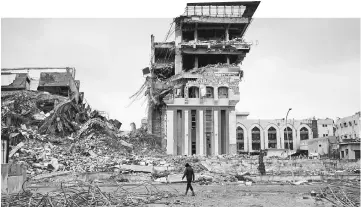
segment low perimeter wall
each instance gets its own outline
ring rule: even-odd
[[[1,194],[9,194],[18,193],[22,191],[22,186],[23,184],[26,180],[26,168],[24,165],[20,164],[1,164]]]

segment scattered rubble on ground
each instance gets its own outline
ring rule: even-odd
[[[119,183],[114,191],[110,192],[102,190],[99,186],[89,183],[71,183],[62,183],[59,187],[52,191],[47,193],[40,193],[29,190],[23,192],[16,195],[12,195],[2,198],[1,205],[4,206],[49,206],[122,206],[136,206],[154,203],[164,198],[169,198],[174,196],[178,192],[160,190],[152,184],[145,182],[135,187],[142,191],[136,191],[134,189],[129,189]],[[145,193],[141,192],[145,191]]]

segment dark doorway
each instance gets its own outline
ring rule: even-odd
[[[226,112],[225,110],[221,110],[221,120],[220,118],[221,123],[221,127],[220,131],[221,137],[220,142],[221,140],[221,154],[226,154],[227,152],[226,148],[227,144],[226,135]]]
[[[196,154],[196,129],[197,125],[196,116],[196,110],[191,110],[191,150],[192,154]]]
[[[206,145],[206,154],[208,155],[212,155],[212,143],[213,125],[213,121],[212,110],[206,110],[205,117],[205,127]]]

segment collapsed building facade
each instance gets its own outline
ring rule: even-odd
[[[73,99],[78,103],[82,103],[84,96],[84,92],[80,92],[80,81],[75,79],[76,72],[75,68],[68,67],[62,68],[55,68],[1,68],[1,90],[4,91],[29,90],[36,91],[43,91]]]
[[[175,40],[171,42],[154,42],[154,36],[151,37],[151,64],[150,68],[143,69],[143,74],[149,73],[143,88],[148,98],[148,131],[164,138],[164,145],[168,154],[181,155],[204,155],[233,154],[237,152],[236,131],[236,113],[235,106],[239,101],[240,95],[238,86],[243,76],[243,72],[240,67],[246,55],[250,50],[252,44],[245,41],[243,37],[252,20],[252,17],[260,2],[254,1],[250,2],[222,2],[200,3],[188,3],[184,14],[174,19],[174,28]]]

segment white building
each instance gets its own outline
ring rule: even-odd
[[[315,120],[307,119],[299,120],[291,119],[287,120],[287,125],[285,119],[271,119],[267,120],[261,119],[247,119],[248,113],[243,113],[237,112],[237,133],[236,137],[237,141],[237,152],[253,152],[265,149],[289,149],[288,144],[291,150],[308,150],[308,140],[321,137],[326,133],[328,137],[333,135],[333,119],[313,119]]]
[[[360,138],[360,134],[361,134],[360,130],[361,130],[360,124],[361,124],[360,118],[361,112],[358,112],[354,114],[354,115],[342,118],[336,120],[336,133],[335,135],[339,141],[339,142],[343,142],[344,139],[355,139]]]

